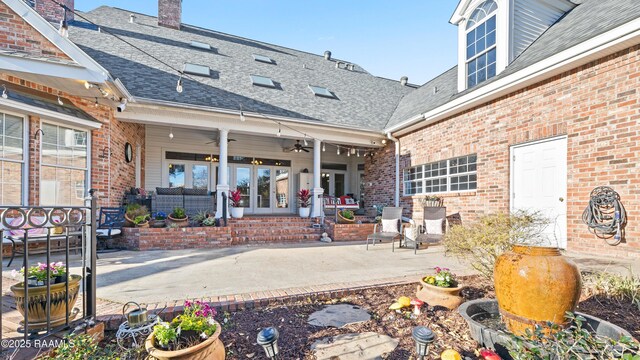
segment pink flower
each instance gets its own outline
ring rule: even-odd
[[[184,306],[186,307],[190,307],[192,306],[192,302],[188,300],[185,300]]]

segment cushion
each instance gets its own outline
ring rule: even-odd
[[[424,220],[425,228],[425,233],[429,234],[438,235],[443,235],[443,225],[444,219],[440,219],[430,220],[426,219]]]
[[[208,191],[206,188],[202,189],[184,188],[183,190],[183,194],[186,195],[208,195]]]
[[[346,200],[346,204],[349,205],[351,205],[356,204],[355,200],[352,198],[347,198]]]
[[[109,229],[96,229],[97,236],[104,237],[108,236],[109,232]],[[114,229],[111,229],[111,236],[116,236],[121,234],[121,230],[119,229]]]
[[[46,235],[49,229],[42,227],[44,228],[37,228],[28,230],[28,235]],[[6,233],[10,236],[16,236],[20,237],[24,236],[24,230],[20,230],[16,229],[17,230],[7,230]],[[16,226],[20,224],[23,219],[19,217],[15,217],[9,221],[9,225]],[[44,218],[40,217],[34,217],[34,222],[38,224],[43,222]],[[32,227],[27,223],[23,224],[23,229],[28,229]]]
[[[183,195],[183,190],[185,190],[181,187],[167,188],[163,188],[157,187],[156,190],[157,195]]]
[[[397,233],[399,232],[398,227],[398,225],[399,219],[390,219],[388,220],[382,219],[382,232],[386,232]]]

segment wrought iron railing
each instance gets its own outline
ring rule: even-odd
[[[0,234],[4,244],[12,244],[12,259],[19,246],[22,247],[22,266],[25,270],[16,289],[22,285],[23,296],[15,298],[17,309],[21,310],[23,320],[18,332],[23,332],[24,342],[43,338],[50,334],[74,327],[81,321],[91,321],[96,315],[96,229],[97,199],[93,190],[83,206],[54,206],[0,207]],[[57,250],[63,252],[66,278],[62,277],[60,281],[65,283],[63,290],[56,286],[56,292],[52,294],[52,268],[48,265],[52,263],[52,253]],[[31,259],[36,253],[43,254],[47,265],[45,279],[34,287],[28,286],[34,281],[27,270],[34,265]],[[75,287],[75,275],[70,275],[70,249],[81,250],[80,264],[82,273],[77,292],[69,286]],[[82,295],[82,314],[76,321],[69,299],[75,298],[78,294]],[[60,301],[64,301],[64,319],[52,319],[52,306],[60,306]],[[0,340],[5,338],[3,322],[4,312],[0,318]],[[46,321],[35,322],[34,317],[44,312]],[[0,308],[3,308],[3,301],[8,301],[4,295],[0,299]],[[0,263],[3,267],[4,254],[0,250]],[[5,280],[0,275],[0,288]],[[30,297],[29,292],[40,296]]]

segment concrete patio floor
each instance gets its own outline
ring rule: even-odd
[[[160,251],[123,251],[101,254],[98,263],[98,298],[123,303],[129,301],[156,303],[193,298],[227,295],[288,288],[354,282],[364,282],[399,277],[416,278],[431,271],[435,266],[448,267],[460,275],[473,274],[472,270],[455,258],[445,257],[443,248],[435,247],[419,251],[415,256],[412,250],[398,249],[392,254],[390,244],[377,245],[366,251],[362,243],[319,243],[232,247],[221,249],[195,249]],[[602,270],[625,273],[631,267],[636,274],[640,273],[640,264],[630,261],[573,254],[569,254],[582,270]],[[81,273],[79,256],[71,256],[72,273]],[[3,276],[10,277],[10,268],[3,267]],[[62,259],[62,254],[54,254],[52,262]],[[43,261],[42,256],[33,256],[30,261]],[[20,263],[18,258],[11,267],[18,268]]]

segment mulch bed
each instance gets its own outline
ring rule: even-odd
[[[345,298],[326,301],[305,301],[256,310],[247,310],[221,314],[216,317],[223,325],[221,338],[227,350],[227,359],[266,359],[262,349],[256,342],[256,336],[260,329],[270,326],[276,326],[281,334],[279,342],[281,359],[314,359],[309,347],[316,341],[329,336],[370,331],[390,336],[401,341],[395,351],[387,356],[386,359],[415,359],[414,343],[411,336],[411,330],[418,325],[427,326],[434,331],[437,337],[431,355],[436,359],[443,350],[451,348],[466,356],[476,359],[474,352],[479,346],[470,337],[467,325],[457,311],[452,311],[442,308],[425,308],[417,318],[410,318],[410,311],[400,314],[388,309],[389,305],[400,296],[415,297],[416,285],[411,284],[363,290]],[[604,298],[591,297],[582,299],[578,311],[588,313],[612,322],[630,331],[636,338],[640,338],[640,309],[635,305]],[[333,303],[348,303],[362,306],[372,314],[372,319],[364,323],[349,325],[342,328],[321,328],[307,324],[308,315]],[[462,284],[474,284],[462,291],[463,298],[470,300],[486,297],[491,298],[495,297],[492,284],[480,276],[461,277]],[[109,334],[107,341],[113,341],[113,334]]]

